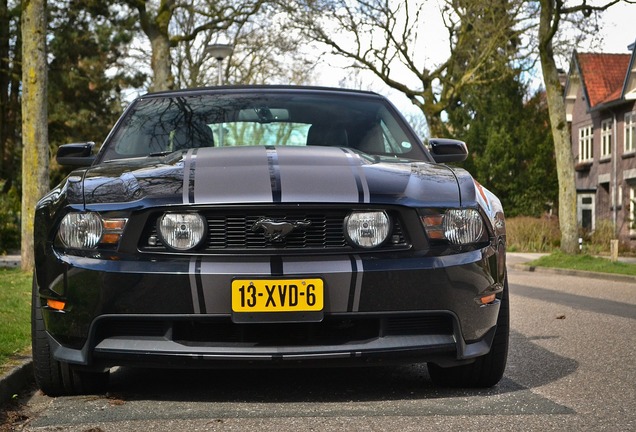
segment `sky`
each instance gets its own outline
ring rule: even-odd
[[[593,47],[589,44],[584,44],[577,49],[580,51],[599,51],[611,53],[627,53],[627,46],[636,40],[636,4],[621,2],[603,13],[598,37],[603,41]],[[429,2],[433,9],[422,18],[422,24],[427,36],[419,41],[422,47],[418,47],[425,55],[427,65],[441,62],[448,57],[448,44],[444,39],[446,32],[442,24],[439,14],[439,4],[442,0]],[[402,94],[389,88],[370,73],[360,75],[365,90],[373,90],[388,97],[402,112],[411,115],[420,114],[419,110]],[[349,62],[340,59],[332,58],[318,70],[319,76],[314,84],[339,88],[343,79],[349,72],[341,68]],[[541,80],[540,73],[537,73],[537,87],[541,87]],[[594,5],[608,0],[588,0]],[[140,90],[131,91],[131,98],[137,96]],[[571,0],[577,2],[581,0]]]
[[[636,41],[636,4],[619,3],[613,6],[604,13],[603,18],[603,24],[600,30],[600,35],[603,39],[602,45],[602,52],[611,53],[628,53],[627,46]]]
[[[581,43],[577,50],[583,52],[628,53],[627,46],[633,43],[636,39],[636,4],[621,2],[611,7],[601,15],[600,30],[594,39]],[[447,43],[441,39],[432,39],[430,35],[442,35],[446,32],[438,15],[432,13],[427,15],[428,21],[424,23],[428,35],[425,39],[428,44],[422,47],[422,51],[426,52],[427,62],[432,61],[433,63],[443,61],[448,56]],[[408,116],[419,115],[419,110],[402,94],[389,88],[372,75],[368,74],[360,76],[369,88],[363,88],[375,91],[388,97],[397,108]],[[339,87],[343,76],[349,72],[338,70],[336,65],[345,63],[335,59],[330,62],[333,67],[328,67],[320,73],[319,85]],[[536,75],[536,83],[533,87],[542,87],[542,80],[539,70]],[[591,0],[590,4],[603,3],[607,0]],[[568,64],[563,65],[567,70]]]

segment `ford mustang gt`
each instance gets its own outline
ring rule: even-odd
[[[465,143],[449,139],[431,139],[423,144],[391,103],[372,92],[289,86],[253,86],[172,91],[143,95],[129,106],[97,152],[91,142],[63,145],[57,152],[58,163],[72,167],[68,177],[39,201],[36,211],[32,325],[34,367],[37,383],[46,394],[55,395],[105,391],[111,367],[237,368],[366,365],[426,361],[432,382],[443,386],[486,387],[495,385],[504,373],[508,347],[508,291],[505,262],[505,221],[500,201],[456,164],[468,157]]]

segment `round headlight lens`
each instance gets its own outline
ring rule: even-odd
[[[345,232],[349,241],[356,246],[364,248],[372,248],[380,245],[388,238],[391,228],[388,215],[382,211],[367,211],[365,212],[353,212],[345,219]]]
[[[64,245],[68,248],[77,249],[92,249],[97,246],[102,236],[103,226],[100,216],[96,213],[88,212],[90,213],[69,213],[62,220],[59,231],[59,236]]]
[[[481,239],[484,232],[484,226],[483,221],[478,211],[471,209],[448,209],[445,214],[443,225],[445,236],[452,244],[469,244],[478,242]]]
[[[158,232],[162,241],[166,246],[179,251],[183,251],[191,249],[200,244],[205,235],[206,229],[206,221],[203,216],[197,213],[165,213],[159,220],[157,224]]]

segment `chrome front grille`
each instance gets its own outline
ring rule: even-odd
[[[241,213],[218,211],[201,211],[208,223],[208,234],[206,243],[196,251],[200,253],[244,253],[264,251],[344,251],[352,249],[345,237],[343,225],[345,217],[349,214],[349,210],[334,210],[323,212],[308,212],[295,210],[248,210]],[[311,223],[307,228],[293,230],[283,241],[274,242],[267,240],[262,231],[253,231],[253,225],[262,218],[291,221],[310,221]],[[156,232],[156,221],[161,213],[150,216],[138,245],[141,252],[165,252],[169,251],[161,243]],[[393,226],[391,238],[384,249],[403,249],[407,244],[397,215],[392,215]],[[151,246],[150,238],[154,239],[155,244]]]
[[[288,215],[263,214],[255,215],[207,216],[208,224],[208,249],[261,249],[270,247],[287,248],[328,248],[333,247],[337,248],[346,246],[342,226],[343,216],[336,215],[302,214]],[[299,229],[292,232],[281,242],[270,243],[260,231],[253,231],[252,227],[261,218],[296,221],[300,220],[311,222],[310,226],[304,229]]]

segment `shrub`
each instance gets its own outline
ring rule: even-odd
[[[605,219],[596,220],[595,230],[591,232],[582,234],[583,242],[583,252],[595,255],[604,255],[609,254],[611,249],[610,242],[613,239],[617,239],[616,231],[611,220]],[[630,252],[629,244],[622,242],[619,245],[619,252],[623,254]]]
[[[0,194],[0,255],[12,250],[19,250],[20,246],[20,215],[21,205],[19,195],[17,190],[14,185],[6,194]],[[0,183],[0,189],[2,189],[2,183]]]
[[[560,247],[560,231],[557,217],[550,217],[536,218],[524,216],[510,218],[506,219],[507,237],[507,250],[511,252],[551,252]],[[594,255],[605,255],[610,253],[610,240],[615,239],[616,235],[613,224],[610,220],[602,219],[596,221],[595,231],[580,231],[580,236],[583,240],[582,251],[587,254]],[[629,252],[629,245],[623,243],[619,245],[619,252],[623,254]]]
[[[525,216],[518,217],[510,218],[506,220],[507,239],[507,250],[511,252],[550,252],[554,249],[560,247],[560,232],[557,217],[545,217],[537,218]]]

